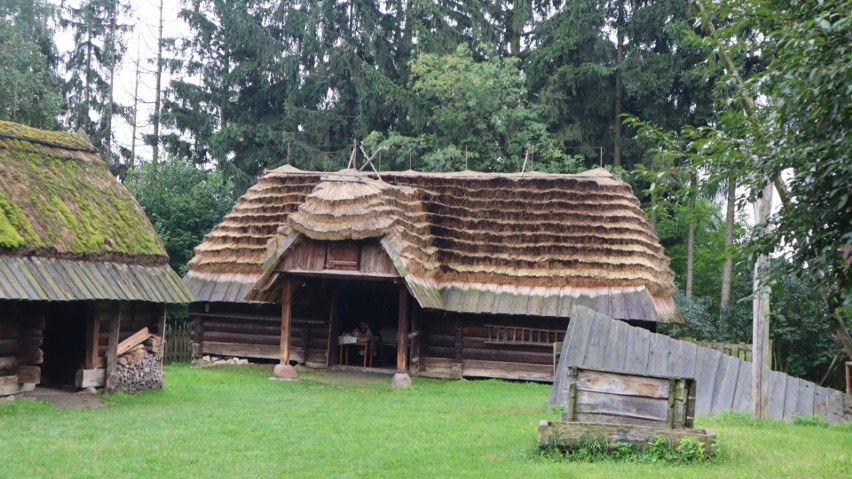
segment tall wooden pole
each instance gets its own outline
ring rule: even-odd
[[[285,280],[282,285],[282,314],[281,325],[280,348],[280,364],[289,364],[290,348],[291,324],[292,294],[292,282],[289,280]]]
[[[768,337],[769,331],[768,319],[770,303],[770,291],[765,282],[765,268],[767,260],[766,256],[760,255],[755,262],[753,280],[754,295],[753,304],[753,323],[752,402],[752,414],[755,419],[766,418],[768,406],[769,347]],[[767,229],[773,193],[773,184],[777,186],[782,203],[787,203],[786,187],[779,176],[772,180],[766,177],[761,197],[754,205],[755,223]],[[717,53],[727,73],[732,76],[738,85],[742,87],[744,83],[732,59],[724,48],[718,48]],[[706,34],[712,38],[717,39],[715,27],[706,13],[701,0],[693,0],[695,7],[701,14],[701,22]],[[745,116],[752,117],[756,109],[754,101],[749,95],[740,95]]]
[[[392,380],[392,387],[409,387],[413,384],[408,373],[407,362],[408,330],[408,292],[404,283],[400,283],[399,288],[398,332],[397,341],[397,371]]]
[[[105,388],[109,393],[115,390],[118,377],[116,372],[117,360],[117,349],[119,341],[120,326],[122,310],[122,305],[119,301],[117,304],[117,312],[111,314],[106,364],[107,368],[106,373]]]
[[[292,306],[293,282],[289,279],[285,279],[282,284],[282,305],[281,324],[280,347],[280,363],[274,367],[273,379],[284,380],[293,380],[298,379],[298,374],[293,366],[289,364]]]
[[[769,324],[770,290],[765,281],[768,258],[764,255],[759,255],[755,263],[754,272],[753,329],[752,412],[755,419],[763,419],[767,417],[768,404],[769,350]],[[773,187],[772,183],[766,183],[762,193],[762,197],[755,202],[754,207],[755,221],[757,225],[765,230],[768,226],[768,222],[772,203]]]
[[[403,374],[407,374],[407,357],[408,335],[408,293],[404,283],[399,286],[399,304],[398,323],[397,354],[397,373]]]

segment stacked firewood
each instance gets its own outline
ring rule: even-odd
[[[162,363],[163,341],[161,337],[150,333],[144,328],[121,343],[118,348],[115,372],[115,389],[130,393],[162,389],[163,383]]]

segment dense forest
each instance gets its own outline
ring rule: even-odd
[[[523,168],[564,174],[604,165],[633,185],[671,258],[681,291],[677,299],[688,325],[670,333],[715,341],[751,342],[755,260],[769,258],[759,285],[771,289],[770,331],[774,368],[817,381],[838,379],[843,349],[852,353],[847,327],[852,309],[849,246],[852,242],[852,138],[846,135],[852,121],[852,19],[845,0],[722,0],[709,5],[687,0],[472,0],[372,0],[332,1],[182,0],[178,17],[184,26],[181,36],[163,36],[163,0],[136,5],[128,0],[6,0],[0,4],[0,117],[42,128],[83,131],[138,198],[166,242],[174,267],[182,273],[195,245],[263,171],[287,163],[303,169],[343,169],[355,145],[377,155],[376,165],[384,170],[516,172]],[[149,71],[157,78],[151,118],[138,116],[140,97],[125,105],[115,95],[119,73],[136,70],[138,90],[139,58],[129,62],[128,44],[136,34],[155,35]],[[134,24],[133,9],[158,7],[160,24],[146,29]],[[748,205],[772,196],[777,189],[776,210],[753,213]],[[115,141],[118,120],[133,127],[132,145]],[[138,145],[136,126],[144,122],[153,126]]]

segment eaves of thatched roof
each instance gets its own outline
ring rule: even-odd
[[[44,131],[0,120],[0,275],[0,299],[43,300],[80,300],[84,299],[131,300],[178,303],[191,301],[193,297],[168,265],[168,257],[161,241],[136,200],[113,176],[94,148],[85,139],[73,133]]]
[[[669,261],[629,186],[604,170],[594,170],[577,175],[525,174],[384,172],[381,182],[364,173],[345,171],[334,174],[300,171],[291,168],[271,171],[242,197],[234,209],[198,246],[185,281],[202,301],[271,300],[265,292],[272,269],[288,250],[287,242],[301,236],[315,240],[337,241],[379,238],[413,295],[423,308],[462,312],[512,314],[559,317],[567,315],[577,305],[588,306],[617,318],[662,321],[681,321],[671,298],[675,289]]]

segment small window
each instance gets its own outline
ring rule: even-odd
[[[356,271],[359,270],[359,248],[357,244],[335,243],[329,243],[327,249],[325,269],[336,270]]]

